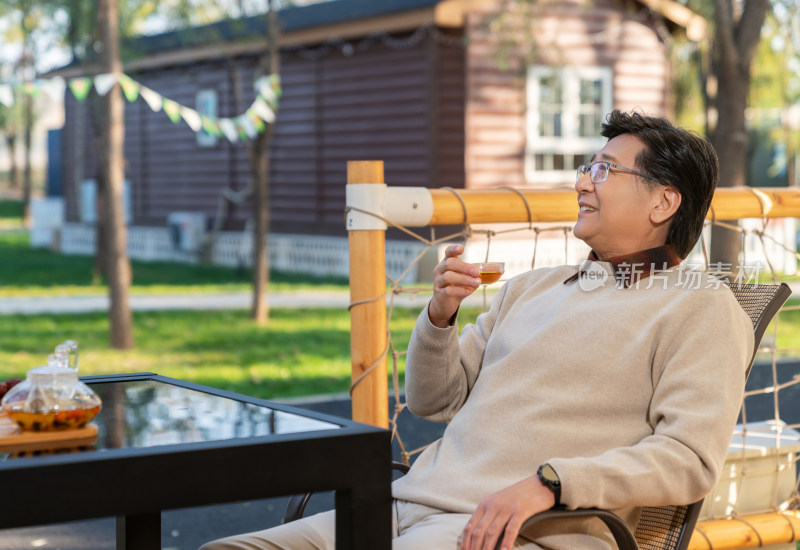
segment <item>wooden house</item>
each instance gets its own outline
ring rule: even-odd
[[[670,116],[673,104],[668,44],[678,32],[695,39],[704,32],[703,20],[672,0],[543,0],[525,14],[524,7],[505,0],[337,0],[281,10],[281,95],[271,151],[270,245],[273,268],[347,275],[344,205],[347,160],[383,159],[388,185],[469,188],[573,185],[575,168],[604,143],[598,136],[601,119],[613,108]],[[185,123],[175,123],[140,99],[125,105],[126,209],[129,218],[131,258],[195,258],[197,241],[184,231],[220,229],[213,260],[222,264],[248,263],[250,201],[245,194],[251,176],[244,145],[191,130]],[[141,38],[130,45],[135,54],[125,63],[125,73],[141,84],[178,103],[218,117],[233,117],[252,101],[254,74],[265,45],[263,17]],[[67,219],[60,237],[63,251],[89,254],[93,247],[93,182],[97,172],[93,127],[86,104],[66,92],[61,165]],[[388,234],[387,259],[403,267],[420,246],[398,232]],[[94,73],[90,64],[75,63],[56,72],[67,79]]]

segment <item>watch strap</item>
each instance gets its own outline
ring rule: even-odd
[[[561,509],[565,508],[561,504],[561,482],[555,470],[549,464],[545,463],[538,468],[537,475],[541,482],[551,490],[554,494],[554,509]]]

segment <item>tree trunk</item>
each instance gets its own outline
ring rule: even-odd
[[[267,297],[267,291],[269,283],[269,253],[268,244],[269,216],[269,190],[270,186],[269,171],[270,164],[269,153],[274,127],[273,123],[267,123],[265,130],[259,134],[253,147],[248,150],[255,184],[253,213],[255,218],[253,245],[253,295],[251,317],[258,324],[267,324],[269,317],[269,305]],[[261,63],[261,75],[279,74],[279,52],[277,42],[278,25],[274,2],[269,0],[267,17],[267,49]]]
[[[269,305],[267,294],[269,275],[268,233],[269,223],[269,145],[271,138],[273,125],[268,125],[263,132],[258,135],[253,151],[252,170],[255,183],[253,199],[254,232],[253,239],[253,297],[251,313],[251,318],[255,320],[257,324],[266,324],[269,319]]]
[[[744,76],[739,74],[720,74],[720,92],[717,103],[719,115],[716,128],[710,137],[718,156],[720,165],[720,187],[746,186],[747,154],[747,130],[745,124],[745,111],[748,86]],[[722,226],[714,226],[712,230],[710,262],[728,265],[733,269],[737,268],[741,241],[741,237],[738,231]],[[734,227],[738,224],[738,220],[723,220]]]
[[[6,132],[5,136],[7,147],[9,152],[10,172],[9,170],[10,186],[13,190],[19,188],[19,169],[16,157],[17,153],[16,148],[16,134],[13,132]]]
[[[740,16],[736,17],[732,0],[714,0],[715,10],[714,63],[712,64],[717,84],[715,103],[717,108],[716,125],[710,137],[718,155],[720,166],[720,188],[746,185],[747,153],[747,131],[745,123],[745,111],[747,103],[752,62],[757,47],[769,0],[745,0]],[[710,262],[728,265],[735,271],[739,265],[738,259],[741,237],[737,231],[715,226],[712,230]],[[737,224],[736,220],[727,222],[733,225]]]
[[[110,343],[113,348],[126,349],[133,347],[132,317],[129,300],[131,274],[127,251],[127,229],[125,224],[123,204],[124,156],[123,146],[124,134],[124,105],[120,85],[116,85],[101,99],[106,122],[102,127],[100,150],[102,169],[107,186],[105,200],[107,231],[107,256],[105,266],[107,271],[110,301],[109,321],[110,325]],[[121,74],[121,63],[119,55],[118,14],[117,0],[98,0],[98,19],[102,40],[103,72]]]
[[[32,193],[32,176],[31,155],[32,133],[32,127],[34,123],[33,116],[33,97],[28,94],[24,94],[24,131],[23,135],[24,153],[23,190],[23,223],[26,228],[31,228],[30,211],[30,205]]]

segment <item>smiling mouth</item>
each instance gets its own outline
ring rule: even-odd
[[[589,206],[580,206],[580,212],[594,212],[598,211],[594,208]]]

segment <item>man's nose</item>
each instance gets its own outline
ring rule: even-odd
[[[588,171],[586,174],[582,175],[576,180],[575,184],[575,188],[578,193],[585,192],[590,192],[593,190],[594,184],[591,179],[591,175]]]

